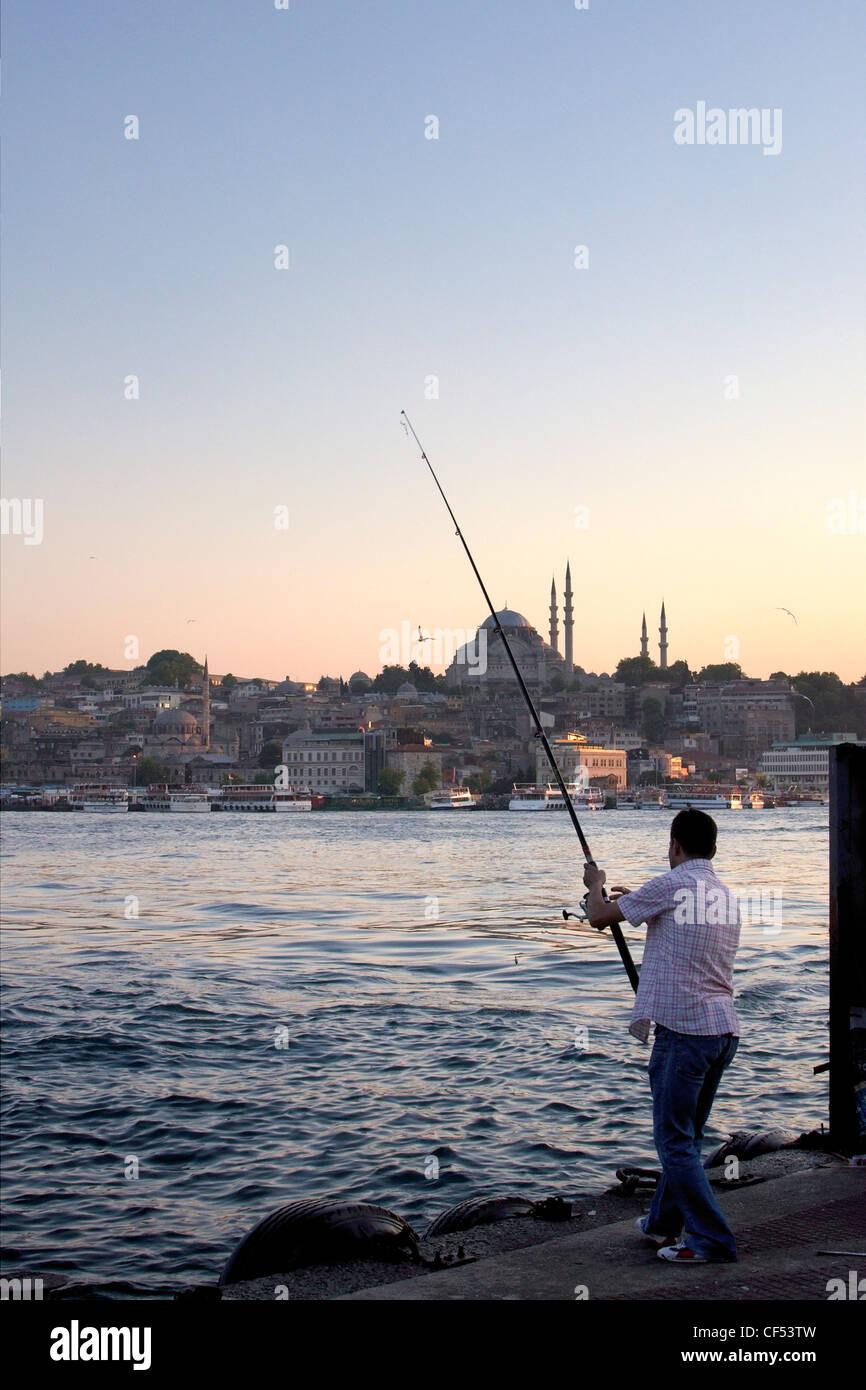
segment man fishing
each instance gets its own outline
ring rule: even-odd
[[[584,870],[586,916],[597,929],[624,921],[633,926],[647,925],[646,944],[629,1032],[646,1043],[651,1023],[655,1023],[655,1039],[648,1067],[653,1103],[654,1139],[663,1172],[647,1216],[638,1220],[640,1232],[659,1246],[658,1257],[675,1263],[728,1262],[737,1260],[736,1240],[716,1201],[701,1161],[701,1138],[722,1074],[737,1052],[740,1028],[733,1001],[732,975],[741,930],[737,896],[717,879],[711,862],[716,852],[717,824],[704,812],[691,808],[680,812],[672,821],[668,856],[671,869],[632,892],[616,887],[610,900],[602,895],[606,874],[589,862]]]
[[[738,1045],[739,1027],[731,996],[733,961],[739,939],[739,906],[715,876],[710,862],[715,853],[716,827],[711,818],[696,810],[681,811],[672,824],[669,854],[671,873],[650,881],[639,890],[608,902],[603,893],[605,874],[597,868],[543,726],[484,582],[438,477],[404,410],[400,420],[407,434],[414,439],[444,503],[477,580],[559,789],[586,859],[587,916],[594,927],[609,926],[629,979],[637,993],[630,1031],[646,1042],[651,1021],[656,1022],[656,1036],[649,1068],[653,1095],[655,1139],[664,1170],[649,1215],[639,1223],[641,1231],[660,1247],[659,1256],[679,1262],[737,1260],[736,1242],[716,1203],[700,1161],[700,1144],[703,1130],[722,1072],[732,1059]],[[648,926],[643,967],[639,977],[619,924],[623,920]],[[719,924],[719,899],[725,901],[724,922]],[[684,1228],[687,1241],[676,1240]]]

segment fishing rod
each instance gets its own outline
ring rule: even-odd
[[[531,697],[469,547],[432,465],[404,409],[400,418],[405,431],[412,436],[444,502],[490,611],[495,631],[501,639],[518,684],[535,726],[536,736],[540,741],[554,774],[588,865],[597,867],[585,835],[579,822],[574,806]],[[612,923],[610,929],[629,979],[636,992],[638,986],[638,973],[619,924]]]

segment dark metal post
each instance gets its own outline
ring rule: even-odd
[[[830,861],[829,962],[830,1055],[829,1122],[831,1142],[842,1152],[862,1152],[866,1135],[866,748],[845,744],[830,747]]]

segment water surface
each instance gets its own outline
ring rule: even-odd
[[[626,1032],[633,994],[610,936],[562,922],[560,908],[581,896],[579,847],[566,816],[498,813],[318,813],[289,816],[4,814],[4,1268],[57,1272],[113,1292],[161,1291],[214,1278],[237,1239],[268,1210],[299,1197],[331,1195],[382,1202],[422,1227],[446,1206],[491,1188],[543,1197],[607,1187],[620,1163],[654,1163],[646,1067],[649,1050]],[[808,1129],[826,1119],[827,1075],[812,1076],[827,1047],[827,808],[720,812],[719,875],[733,887],[781,894],[782,930],[757,924],[744,930],[735,985],[744,1038],[711,1117],[709,1136],[779,1124]],[[648,809],[589,814],[586,824],[595,856],[614,882],[634,887],[665,868],[669,813]],[[425,1158],[438,1158],[439,1180],[424,1178]],[[638,961],[644,933],[625,927]]]

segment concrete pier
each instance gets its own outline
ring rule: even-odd
[[[624,1221],[486,1259],[471,1264],[343,1295],[340,1301],[563,1300],[828,1301],[832,1299],[866,1299],[866,1169],[840,1164],[836,1167],[807,1169],[723,1195],[720,1202],[739,1239],[740,1257],[738,1263],[674,1267],[658,1259],[653,1248],[636,1232],[633,1215]]]

